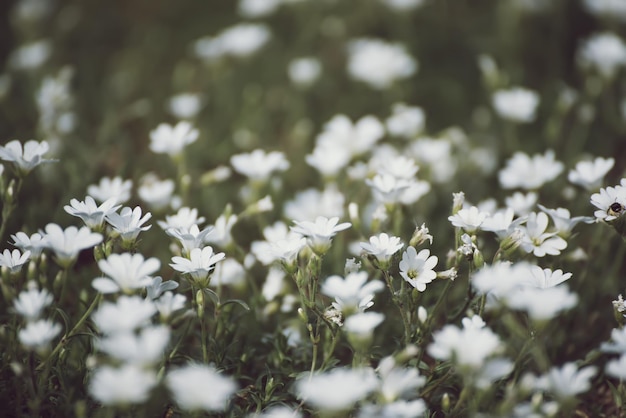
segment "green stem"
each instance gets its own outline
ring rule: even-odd
[[[42,370],[50,360],[56,356],[61,349],[61,348],[65,346],[70,338],[74,336],[87,319],[98,304],[102,298],[102,294],[98,293],[88,308],[79,320],[69,332],[64,335],[56,346],[52,351],[48,357],[37,367],[37,371]]]

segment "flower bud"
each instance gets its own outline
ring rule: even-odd
[[[452,215],[454,215],[462,209],[465,201],[465,197],[464,192],[459,192],[457,193],[453,193],[453,200]]]
[[[426,241],[429,241],[429,244],[432,244],[433,240],[433,236],[429,234],[429,230],[424,223],[419,227],[416,228],[409,242],[409,246],[417,247]]]

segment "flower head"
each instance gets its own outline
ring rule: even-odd
[[[43,155],[49,151],[49,144],[45,141],[38,142],[33,140],[28,141],[22,146],[21,142],[17,140],[12,140],[5,145],[0,147],[0,159],[6,161],[13,163],[18,173],[22,175],[26,175],[34,168],[42,163],[52,161],[41,158]]]
[[[139,365],[133,364],[125,364],[120,367],[116,368],[109,366],[103,366],[95,370],[89,384],[89,392],[92,397],[104,405],[123,405],[143,403],[148,399],[150,392],[158,383],[157,377],[154,371],[147,370]]]
[[[583,43],[578,52],[578,62],[584,68],[594,70],[603,77],[609,79],[613,78],[620,67],[626,66],[626,45],[619,36],[613,33],[607,32],[593,35]]]
[[[173,157],[180,155],[186,146],[196,141],[199,135],[199,131],[195,129],[191,123],[187,121],[181,121],[174,126],[163,123],[158,125],[156,129],[150,132],[150,140],[151,138],[150,149],[154,152],[167,154]]]
[[[567,242],[562,238],[556,235],[556,232],[546,232],[548,225],[548,216],[543,212],[537,213],[533,212],[529,214],[525,225],[519,228],[526,234],[522,240],[521,247],[528,253],[532,253],[538,257],[543,257],[547,254],[552,255],[557,255],[567,247]]]
[[[156,258],[144,259],[143,255],[139,254],[124,253],[122,254],[111,254],[107,259],[98,261],[98,265],[102,271],[107,277],[100,277],[93,280],[92,286],[102,293],[112,293],[120,291],[127,293],[131,293],[135,290],[144,288],[152,284],[153,279],[149,276],[160,268],[160,261]]]
[[[591,199],[591,203],[598,209],[593,213],[597,219],[609,222],[621,217],[626,209],[626,188],[620,185],[619,186],[603,188],[597,193],[592,194]]]
[[[213,270],[218,262],[224,259],[225,255],[224,253],[214,253],[212,246],[207,246],[201,249],[197,248],[190,251],[189,258],[187,258],[176,256],[172,258],[173,263],[170,263],[170,266],[177,271],[184,273],[189,274],[195,282],[208,284],[208,279],[210,274]]]
[[[576,164],[575,168],[568,173],[568,179],[571,183],[579,185],[589,191],[593,191],[599,189],[602,183],[604,177],[611,169],[614,165],[615,160],[612,158],[606,158],[599,157],[592,161],[581,161]]]
[[[38,290],[35,286],[25,291],[22,291],[14,301],[14,310],[29,322],[39,319],[43,310],[52,303],[53,299],[52,295],[45,289]]]
[[[229,398],[237,391],[237,385],[232,379],[217,372],[216,370],[209,366],[198,364],[190,364],[179,368],[169,371],[166,377],[166,383],[176,402],[182,409],[189,411],[199,410],[210,411],[225,411]]]
[[[544,184],[555,179],[564,169],[563,163],[555,160],[553,151],[549,150],[543,155],[538,154],[531,157],[522,152],[516,152],[511,159],[507,160],[506,167],[499,172],[499,179],[501,186],[507,189],[522,188],[528,190],[538,189]]]
[[[362,81],[372,88],[382,90],[391,87],[396,80],[409,78],[414,75],[418,67],[416,60],[408,54],[404,46],[397,43],[391,43],[378,39],[357,39],[349,42],[348,47],[348,73],[355,80]]]
[[[0,267],[6,267],[12,275],[20,271],[21,271],[23,265],[27,263],[31,255],[31,251],[26,251],[22,254],[17,248],[12,251],[5,249],[0,255]]]
[[[152,217],[152,214],[148,212],[142,217],[142,208],[138,206],[133,209],[129,207],[124,207],[119,214],[114,212],[105,217],[106,220],[121,237],[124,243],[131,243],[136,240],[140,232],[145,231],[151,228],[151,225],[141,226]]]
[[[402,255],[402,259],[399,264],[400,274],[409,284],[422,293],[426,289],[426,285],[431,282],[436,278],[436,272],[433,270],[439,259],[435,256],[430,256],[430,252],[428,249],[424,249],[417,253],[417,250],[413,247],[408,247]]]
[[[97,185],[91,185],[87,187],[88,195],[93,197],[96,200],[100,202],[104,202],[112,198],[114,198],[116,202],[122,204],[129,201],[132,187],[132,180],[124,180],[120,177],[111,178],[107,177],[103,177]]]
[[[368,281],[368,275],[366,271],[349,273],[344,278],[338,275],[334,275],[327,278],[322,285],[321,292],[330,297],[334,297],[336,301],[333,306],[347,315],[359,311],[361,312],[373,305],[374,294],[384,289],[384,283],[379,280],[374,280]]]
[[[100,331],[104,334],[111,334],[119,332],[128,332],[136,329],[149,323],[151,318],[157,311],[152,301],[143,299],[138,296],[127,296],[123,295],[118,298],[116,302],[103,302],[98,309],[92,314],[91,318]]]
[[[31,258],[38,258],[44,248],[46,248],[46,243],[42,234],[38,233],[34,233],[29,237],[26,233],[22,232],[18,232],[10,237],[13,239],[13,245],[20,248],[24,251],[29,251],[31,254]]]
[[[356,369],[340,368],[336,368],[327,372],[300,379],[296,382],[296,389],[298,398],[303,400],[319,410],[326,411],[337,411],[348,410],[354,404],[363,399],[378,386],[378,380],[373,370],[369,368]]]
[[[41,319],[36,321],[28,323],[25,328],[21,329],[18,334],[18,337],[22,345],[29,349],[34,350],[41,354],[44,354],[49,351],[51,341],[60,333],[61,329],[60,325],[46,319]]]
[[[294,221],[296,226],[291,227],[292,231],[296,232],[307,238],[307,243],[314,252],[318,254],[324,254],[330,247],[332,239],[336,234],[338,232],[349,228],[352,224],[347,222],[338,224],[339,217],[327,218],[319,215],[314,222],[306,221]]]
[[[288,169],[290,165],[285,157],[284,153],[277,151],[266,153],[263,149],[258,149],[248,153],[233,155],[230,160],[233,167],[237,172],[247,177],[251,180],[264,182],[268,180],[272,172],[279,171],[284,171]]]
[[[588,391],[591,387],[591,379],[597,374],[597,368],[593,366],[589,366],[578,369],[575,363],[567,363],[559,367],[552,367],[547,374],[539,378],[537,384],[539,387],[553,394],[560,399],[572,398],[581,393]]]
[[[64,206],[64,210],[70,215],[78,217],[82,219],[86,226],[92,229],[99,229],[103,225],[105,216],[106,216],[116,211],[120,208],[120,205],[116,205],[116,198],[112,197],[103,202],[99,207],[91,196],[86,196],[85,201],[79,201],[76,199],[71,199],[70,205]]]
[[[390,258],[399,250],[404,246],[399,237],[391,236],[385,233],[381,233],[381,234],[370,237],[369,243],[363,242],[359,244],[365,253],[374,257],[382,265],[389,262]]]
[[[463,228],[466,232],[471,233],[475,232],[482,224],[486,220],[489,215],[487,212],[483,212],[479,210],[476,206],[472,206],[469,208],[464,208],[460,210],[455,214],[447,218],[455,227]]]
[[[161,360],[170,338],[170,328],[164,325],[142,328],[138,333],[128,332],[121,332],[106,336],[98,340],[96,344],[99,350],[124,363],[144,366],[148,366],[156,363]]]
[[[84,249],[91,248],[103,241],[102,234],[92,232],[88,227],[83,227],[79,229],[73,225],[63,230],[58,224],[50,223],[45,228],[45,233],[44,238],[47,248],[49,248],[55,253],[57,261],[62,267],[67,267],[75,261],[80,251]]]
[[[539,97],[537,93],[529,89],[518,87],[505,90],[499,90],[495,92],[492,99],[493,105],[498,115],[505,119],[515,122],[532,122],[535,117],[535,112],[539,101]]]

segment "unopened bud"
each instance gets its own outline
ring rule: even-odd
[[[432,244],[433,240],[433,236],[429,234],[429,229],[423,223],[421,226],[416,228],[410,240],[409,245],[415,247],[419,246],[426,241],[429,241],[429,244]]]
[[[454,215],[462,209],[465,201],[465,197],[464,192],[459,192],[457,193],[453,193],[453,200],[452,215]]]

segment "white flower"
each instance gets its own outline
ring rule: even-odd
[[[468,233],[474,233],[482,224],[486,220],[489,215],[487,212],[483,212],[479,210],[476,206],[472,206],[469,208],[464,208],[460,210],[454,215],[448,217],[448,220],[456,227],[462,228]]]
[[[241,16],[245,18],[255,18],[264,17],[270,15],[276,11],[280,6],[282,4],[282,0],[239,0],[238,5],[238,11]]]
[[[404,245],[399,237],[391,236],[385,233],[382,233],[378,235],[370,237],[369,243],[361,242],[360,245],[364,252],[375,257],[380,263],[387,263],[393,255],[404,246]]]
[[[13,244],[24,251],[30,251],[32,258],[38,258],[44,248],[46,248],[46,243],[43,236],[39,233],[33,233],[30,237],[23,232],[18,232],[10,237],[13,239]]]
[[[51,223],[45,227],[45,233],[44,238],[47,248],[50,248],[55,253],[57,260],[62,267],[67,267],[76,260],[80,251],[84,249],[91,248],[103,241],[102,234],[92,232],[88,227],[82,227],[79,229],[74,226],[70,226],[64,230],[57,224]]]
[[[192,249],[202,247],[207,241],[208,237],[215,229],[211,226],[207,227],[202,230],[199,229],[198,225],[193,224],[188,228],[183,227],[175,228],[169,228],[165,230],[168,235],[178,240],[183,247],[184,253],[189,253]]]
[[[446,183],[450,181],[456,172],[458,165],[452,154],[452,143],[444,138],[434,138],[420,137],[419,139],[410,143],[407,150],[409,156],[414,158],[420,166],[427,167],[430,172],[430,180],[437,183]]]
[[[61,332],[61,326],[49,320],[40,319],[36,321],[28,323],[25,328],[21,329],[18,334],[19,339],[21,344],[28,348],[43,354],[48,351],[51,341]]]
[[[626,354],[626,328],[616,328],[611,331],[611,342],[603,342],[600,347],[600,350],[604,352],[609,353]]]
[[[186,146],[196,141],[199,135],[199,131],[188,121],[181,121],[174,126],[163,123],[158,125],[157,128],[150,132],[150,140],[151,138],[150,149],[156,153],[164,153],[174,157],[180,155]]]
[[[215,37],[204,37],[197,40],[194,45],[195,52],[198,57],[208,62],[214,61],[222,58],[226,56],[232,56],[240,58],[244,58],[253,54],[263,47],[269,40],[271,36],[271,32],[267,26],[263,24],[247,23],[241,23],[224,30]]]
[[[21,142],[17,140],[12,140],[5,145],[0,147],[0,159],[6,161],[13,163],[17,171],[22,175],[26,175],[34,168],[42,163],[52,161],[41,158],[43,155],[48,152],[49,148],[48,142],[44,141],[39,142],[32,140],[27,141],[23,146]]]
[[[292,231],[300,234],[307,238],[307,243],[312,250],[318,254],[324,254],[330,247],[332,239],[336,234],[337,232],[345,230],[351,227],[351,223],[347,222],[338,224],[339,217],[327,218],[319,215],[314,222],[306,221],[293,221],[297,225],[291,227]]]
[[[400,400],[382,405],[372,404],[367,404],[362,406],[359,411],[358,418],[411,418],[427,416],[428,410],[426,403],[421,399],[417,399],[410,401]]]
[[[168,109],[171,114],[180,119],[192,119],[198,114],[202,106],[202,99],[201,95],[193,93],[181,93],[169,98],[168,103]]]
[[[225,255],[224,253],[214,253],[212,246],[207,246],[201,249],[197,247],[190,251],[189,258],[187,258],[176,256],[172,258],[173,263],[170,263],[170,266],[177,271],[188,274],[197,282],[205,282],[215,267],[218,262],[224,259]]]
[[[626,208],[626,189],[622,186],[618,186],[614,187],[603,188],[597,193],[592,194],[590,202],[599,210],[594,211],[594,216],[600,220],[603,220],[607,222],[614,220],[623,215],[624,211]]]
[[[532,286],[543,289],[553,287],[571,278],[573,273],[565,273],[560,269],[554,270],[554,271],[548,268],[544,269],[538,266],[529,266],[529,271],[530,275],[528,276],[527,283]]]
[[[474,383],[477,388],[485,390],[489,388],[495,381],[503,378],[509,374],[514,370],[514,363],[508,359],[502,358],[494,358],[488,360],[484,366],[479,370]]]
[[[460,366],[461,370],[476,371],[480,369],[488,358],[502,350],[503,346],[499,337],[488,328],[479,326],[477,322],[464,318],[469,321],[463,321],[463,328],[449,324],[433,334],[433,341],[427,348],[427,353],[436,359],[453,361],[456,365]]]
[[[536,192],[529,192],[525,194],[519,191],[510,196],[505,197],[505,203],[507,207],[513,209],[514,213],[520,216],[524,216],[531,212],[534,208],[537,202],[538,196]]]
[[[382,204],[394,204],[400,202],[403,195],[412,185],[412,182],[403,178],[399,178],[387,173],[382,173],[374,176],[372,180],[366,178],[365,183],[371,188],[376,201]]]
[[[189,411],[199,410],[210,411],[225,411],[229,398],[237,391],[237,385],[232,379],[221,374],[209,366],[198,364],[191,364],[169,371],[166,376],[166,383],[176,403],[183,409]]]
[[[579,49],[577,58],[579,63],[583,68],[592,69],[596,71],[602,76],[608,79],[613,78],[620,67],[626,66],[626,45],[618,35],[608,32],[592,35]]]
[[[571,218],[569,210],[565,209],[565,208],[549,209],[539,204],[538,206],[541,210],[549,215],[553,221],[557,233],[562,236],[566,237],[570,235],[574,226],[581,222],[587,223],[591,223],[595,222],[595,218],[591,217],[581,216]]]
[[[205,241],[219,246],[224,248],[229,246],[233,242],[233,238],[231,232],[232,228],[238,220],[238,216],[233,214],[229,215],[221,215],[217,218],[210,234],[206,236]]]
[[[385,315],[377,312],[358,312],[348,317],[344,323],[343,328],[347,333],[366,338],[370,336],[375,328],[383,322]]]
[[[564,169],[563,163],[554,160],[554,153],[552,150],[548,150],[544,155],[536,154],[532,158],[522,152],[516,152],[511,159],[507,160],[506,167],[499,172],[499,181],[503,188],[507,189],[520,188],[528,190],[538,189],[544,184],[555,179]]]
[[[626,353],[620,356],[618,360],[612,360],[608,361],[605,367],[605,373],[610,376],[614,377],[622,381],[626,380]]]
[[[306,246],[307,242],[306,238],[302,237],[298,234],[294,234],[294,235],[284,239],[280,239],[269,243],[269,247],[264,250],[267,253],[261,256],[270,262],[266,264],[270,264],[275,260],[279,260],[287,264],[293,263],[301,249]]]
[[[40,290],[34,287],[21,292],[15,300],[14,303],[14,308],[15,312],[22,316],[29,322],[39,319],[43,310],[52,303],[53,299],[52,295],[45,289]]]
[[[417,8],[421,7],[425,2],[425,0],[381,0],[381,2],[385,4],[388,8],[397,12],[408,12]]]
[[[344,368],[336,368],[327,372],[311,376],[307,375],[302,377],[296,381],[296,389],[297,397],[319,410],[326,411],[339,411],[348,410],[354,404],[363,399],[370,393],[375,390],[378,385],[378,381],[373,370],[369,368],[356,368],[352,369]]]
[[[41,39],[21,45],[13,51],[9,58],[10,67],[19,70],[32,70],[41,67],[49,58],[52,52],[52,42],[47,39]]]
[[[160,210],[165,208],[172,203],[173,195],[175,188],[175,182],[170,179],[160,180],[154,173],[147,173],[141,180],[137,191],[139,198],[151,208],[155,210]]]
[[[584,7],[591,13],[601,18],[614,19],[621,19],[622,21],[626,21],[626,4],[621,0],[583,0]]]
[[[606,158],[598,157],[592,161],[581,161],[576,164],[575,168],[568,173],[568,179],[571,183],[579,185],[590,191],[599,189],[606,174],[613,168],[615,160],[612,158]]]
[[[92,314],[91,319],[103,334],[111,334],[119,332],[127,332],[132,331],[149,323],[151,318],[157,311],[152,301],[143,299],[137,296],[129,296],[121,295],[115,303],[109,302],[103,302],[97,310]]]
[[[378,391],[382,397],[385,403],[394,402],[403,396],[412,394],[426,383],[426,378],[419,375],[417,368],[406,368],[398,367],[393,357],[385,357],[380,362],[377,371],[380,377],[380,385]]]
[[[233,155],[230,160],[233,167],[237,172],[247,177],[251,180],[264,182],[268,180],[272,172],[279,171],[284,171],[288,169],[290,165],[286,159],[284,153],[278,151],[274,151],[267,153],[261,149],[257,149],[249,153],[245,153]]]
[[[304,57],[302,58],[298,58],[291,61],[288,66],[288,74],[292,83],[299,86],[307,87],[314,83],[319,77],[322,70],[320,61],[314,57]]]
[[[94,229],[100,228],[104,222],[105,216],[118,210],[120,206],[116,204],[116,198],[112,197],[108,199],[99,206],[91,196],[86,196],[84,202],[72,198],[69,205],[65,205],[64,210],[69,214],[81,218],[87,227]]]
[[[413,106],[409,106],[403,103],[395,103],[392,108],[392,113],[385,121],[386,128],[390,135],[410,139],[415,138],[418,134],[422,132],[425,126],[425,116],[423,110],[419,107]]]
[[[540,287],[524,286],[514,289],[508,296],[508,300],[507,305],[513,309],[522,310],[526,311],[531,319],[535,321],[545,321],[553,319],[556,315],[562,311],[573,308],[578,303],[578,298],[576,294],[570,292],[566,285],[561,286],[541,288]]]
[[[433,270],[439,259],[435,256],[430,256],[430,252],[428,249],[424,249],[417,253],[417,250],[413,247],[408,247],[402,255],[402,259],[399,264],[400,274],[404,280],[420,292],[423,292],[426,288],[426,284],[430,283],[436,278],[436,274]]]
[[[216,263],[215,269],[212,275],[212,280],[210,284],[212,287],[223,286],[239,286],[245,283],[246,272],[243,266],[236,260],[232,258],[228,258],[217,264]]]
[[[322,285],[321,292],[327,296],[335,298],[336,302],[332,305],[334,306],[345,314],[359,311],[361,312],[373,305],[373,300],[374,294],[384,289],[384,283],[379,280],[368,281],[368,275],[366,271],[348,273],[344,278],[338,275],[334,275],[327,278]]]
[[[418,66],[416,60],[408,54],[404,46],[397,43],[391,43],[378,39],[357,39],[349,42],[348,47],[348,73],[353,79],[364,82],[372,88],[382,90],[390,88],[396,80],[409,78],[416,73]]]
[[[165,221],[157,221],[158,225],[164,230],[166,231],[171,228],[185,230],[189,229],[193,225],[198,225],[206,220],[204,217],[198,217],[198,210],[185,207],[181,207],[175,215],[166,215]]]
[[[96,343],[98,349],[115,359],[124,363],[142,366],[147,366],[158,363],[162,358],[170,338],[170,329],[164,325],[143,328],[138,333],[130,332],[121,332],[110,335],[100,339]]]
[[[151,279],[152,282],[147,286],[146,285],[147,297],[149,299],[154,300],[160,297],[163,292],[175,289],[180,285],[176,282],[171,280],[163,282],[162,277],[156,276]]]
[[[591,387],[591,379],[597,374],[597,368],[593,366],[589,366],[578,369],[575,363],[570,362],[565,364],[560,367],[552,367],[548,373],[540,378],[537,382],[538,387],[551,393],[561,400],[575,397],[577,395],[588,391]]]
[[[506,209],[498,211],[492,215],[486,217],[480,227],[481,230],[494,232],[501,240],[511,235],[518,226],[525,221],[525,218],[519,218],[514,221],[514,211],[511,207]]]
[[[492,99],[495,110],[502,118],[521,123],[526,122],[532,122],[535,118],[535,112],[539,101],[539,97],[537,93],[529,89],[518,87],[505,90],[499,90],[494,93]]]
[[[158,380],[155,372],[133,364],[125,364],[118,368],[107,366],[103,366],[95,370],[89,382],[89,392],[91,396],[103,405],[123,405],[143,403],[148,399],[150,392],[157,384]]]
[[[17,248],[12,251],[5,249],[0,255],[0,267],[6,267],[12,275],[20,271],[21,271],[23,265],[27,263],[31,255],[31,251],[26,251],[22,254]]]
[[[170,291],[167,291],[157,299],[153,301],[156,308],[162,321],[167,321],[175,311],[185,308],[186,298],[183,294],[175,294]]]
[[[120,177],[111,178],[107,177],[102,177],[98,185],[92,185],[88,186],[88,195],[93,197],[96,200],[103,203],[109,199],[114,198],[117,203],[123,204],[129,200],[132,187],[132,180],[124,180]]]
[[[248,418],[303,418],[302,413],[296,410],[284,405],[278,405],[269,407],[260,413],[256,413],[252,415],[248,416]]]
[[[136,289],[144,288],[152,284],[153,279],[149,276],[160,268],[160,261],[156,258],[150,258],[145,261],[143,255],[139,254],[124,253],[122,254],[111,254],[107,259],[98,261],[98,265],[102,271],[107,277],[100,277],[93,280],[92,285],[97,290],[102,293],[112,293],[120,291],[127,293],[131,293]]]
[[[105,217],[106,220],[121,237],[124,242],[131,242],[137,239],[140,232],[145,231],[151,228],[151,225],[141,226],[152,217],[151,213],[147,213],[142,217],[142,208],[138,206],[133,209],[129,207],[124,207],[119,214],[117,213],[111,213]]]
[[[322,191],[312,188],[297,192],[293,200],[287,201],[284,205],[284,215],[289,219],[300,221],[314,219],[318,216],[335,217],[333,216],[342,217],[344,213],[345,195],[335,187],[337,186],[330,184]]]
[[[525,225],[519,227],[525,234],[521,244],[521,248],[528,253],[532,253],[538,257],[543,257],[547,254],[552,255],[557,255],[567,247],[567,242],[562,238],[556,235],[556,232],[546,232],[548,225],[548,216],[543,212],[537,213],[533,212],[529,214]]]
[[[341,169],[343,169],[351,161],[351,156],[348,149],[342,147],[338,147],[327,142],[321,142],[316,145],[312,153],[305,156],[306,163],[314,168],[325,177],[333,178],[337,176]]]

